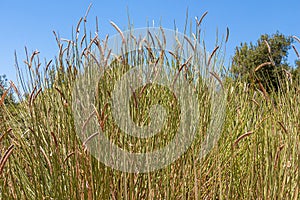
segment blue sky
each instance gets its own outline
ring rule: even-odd
[[[57,47],[53,33],[54,30],[59,33],[62,38],[71,38],[72,27],[75,27],[80,17],[84,15],[90,3],[93,4],[88,20],[90,25],[90,30],[94,32],[95,17],[98,16],[100,36],[103,36],[107,34],[112,35],[116,33],[115,29],[110,25],[109,21],[114,21],[121,29],[125,29],[128,23],[127,8],[131,19],[136,29],[147,26],[147,21],[152,22],[154,20],[156,25],[162,25],[163,27],[172,29],[175,20],[179,30],[183,30],[187,8],[188,8],[190,20],[196,16],[201,17],[204,12],[208,10],[208,14],[205,19],[202,28],[205,33],[205,40],[209,51],[213,50],[216,37],[217,28],[219,32],[219,38],[226,34],[226,28],[229,27],[230,31],[230,35],[226,55],[228,60],[233,55],[235,47],[242,42],[256,41],[260,35],[265,33],[272,34],[278,31],[286,35],[293,35],[300,36],[300,0],[254,0],[250,1],[224,0],[172,0],[163,0],[139,1],[135,0],[85,1],[63,0],[39,1],[30,0],[24,1],[4,0],[0,0],[0,74],[6,74],[9,79],[16,81],[14,54],[16,50],[19,59],[19,63],[22,67],[25,53],[24,50],[25,45],[31,53],[36,49],[40,51],[40,57],[49,60],[55,56],[57,51]],[[290,59],[291,65],[296,58],[294,51],[290,50]],[[300,48],[300,44],[296,46]]]

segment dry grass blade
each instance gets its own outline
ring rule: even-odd
[[[138,43],[137,39],[131,32],[130,36],[131,40],[132,38],[134,42],[133,44],[139,47],[141,47],[140,43]],[[140,37],[140,39],[141,39],[141,38]]]
[[[252,103],[253,102],[258,106],[260,106],[258,102],[254,99],[251,99]]]
[[[107,40],[106,40],[102,43],[104,43],[103,46],[103,48],[102,48],[100,40],[97,44],[97,47],[100,53],[102,59],[103,57],[104,59],[104,51],[106,47],[106,44]]]
[[[157,42],[157,44],[159,47],[159,49],[163,50],[163,47],[159,38],[156,34],[154,35]],[[155,47],[155,46],[154,45],[154,47]]]
[[[96,113],[95,109],[89,116],[88,118],[84,123],[82,127],[82,128],[81,132],[82,130],[82,134],[85,130],[88,123],[91,119]]]
[[[92,6],[92,3],[90,3],[88,8],[84,17],[84,22],[87,22],[87,20],[86,20],[89,12]]]
[[[103,52],[100,53],[102,53],[101,56],[102,54],[104,58],[104,52],[107,48],[107,45],[109,37],[107,34],[105,37],[105,40],[103,40],[103,50],[102,48]],[[100,43],[97,45],[101,47]]]
[[[86,149],[86,144],[92,139],[100,133],[98,132],[95,133],[91,135],[83,142],[83,145]]]
[[[257,71],[263,67],[265,66],[272,65],[272,62],[267,62],[263,63],[256,67],[254,71],[256,72]]]
[[[85,51],[84,52],[83,50],[82,55],[85,55],[88,59],[88,55],[91,56],[91,57],[99,68],[101,67],[100,63],[99,63],[97,58],[96,58],[94,54],[87,50]],[[110,56],[110,51],[109,54]]]
[[[55,135],[51,130],[51,136],[52,136],[56,147],[58,147],[58,143]]]
[[[32,65],[32,62],[35,56],[39,54],[40,52],[36,50],[37,51],[34,51],[30,58],[30,62],[31,64],[29,65]]]
[[[13,89],[17,95],[20,101],[22,99],[19,91],[15,85],[13,81],[10,81],[10,85]]]
[[[108,104],[107,102],[104,106],[104,107],[101,113],[101,117],[100,115],[96,108],[94,106],[94,111],[96,115],[98,122],[102,130],[104,130],[104,126],[106,118],[105,115],[105,110],[107,109],[108,105]]]
[[[185,66],[189,63],[192,58],[192,57],[191,55],[183,65],[182,63],[182,65],[179,69],[174,79],[173,84],[173,89],[175,85],[175,81],[176,82],[178,78],[180,73]]]
[[[56,86],[54,87],[57,92],[58,90],[58,92],[64,100],[66,100],[65,96],[61,90]]]
[[[209,58],[208,61],[207,65],[209,66],[213,57],[219,48],[219,46],[216,46]]]
[[[147,43],[146,44],[144,47],[146,48],[148,53],[150,57],[150,60],[153,61],[155,60],[155,57],[152,50],[153,50],[151,47],[150,43],[146,40],[144,38],[143,42]]]
[[[86,34],[85,33],[81,39],[80,43],[81,49],[86,38]]]
[[[283,143],[278,149],[276,153],[274,164],[274,169],[278,168],[277,167],[278,162],[280,153],[285,145]]]
[[[181,49],[182,49],[182,45],[178,38],[179,37],[175,37],[176,43],[178,44],[175,44],[179,46],[176,48]]]
[[[278,122],[278,123],[282,128],[287,135],[288,132],[283,123],[279,121]]]
[[[72,44],[75,46],[73,42],[71,41],[69,41],[67,47],[66,46],[67,52],[67,57],[69,57],[71,48],[70,49],[71,45]]]
[[[237,140],[235,141],[233,146],[236,147],[241,140],[246,137],[249,136],[254,133],[254,131],[250,131],[246,133],[237,138]]]
[[[4,102],[7,95],[9,91],[9,89],[8,89],[6,90],[5,90],[0,100],[0,106],[4,105]]]
[[[0,176],[3,172],[3,171],[5,164],[7,161],[13,150],[14,146],[13,143],[6,151],[4,154],[4,155],[0,161]]]
[[[99,39],[97,33],[95,36],[90,42],[89,47],[88,45],[87,49],[91,49],[92,45],[95,44],[96,44],[96,47],[99,42]]]
[[[133,96],[135,108],[138,109],[138,102],[136,93],[132,87],[130,86],[131,91]]]
[[[71,154],[70,152],[64,160],[64,164],[66,162],[68,158],[70,158],[73,154],[74,156],[75,152],[71,152]]]
[[[106,57],[103,62],[105,67],[106,65],[107,67],[107,63],[110,57],[112,51],[111,48],[108,52]],[[99,66],[100,68],[100,65]]]
[[[185,35],[184,36],[185,40],[189,43],[193,51],[194,52],[195,52],[195,48],[189,38]]]
[[[67,42],[67,46],[62,52],[63,55],[66,51],[67,53],[67,57],[69,57],[70,53],[70,47],[72,43],[75,47],[75,45],[74,42],[70,40],[66,39],[61,39],[61,41],[66,42]]]
[[[59,57],[62,58],[63,56],[63,44],[60,44],[59,49]],[[60,61],[62,65],[62,61],[60,59]]]
[[[32,102],[33,104],[35,100],[40,93],[41,93],[42,89],[41,87],[34,96],[32,100]]]
[[[50,161],[43,148],[40,146],[40,149],[42,153],[45,158],[49,168],[50,172],[51,175],[53,173],[53,169]]]
[[[300,39],[296,36],[292,36],[294,39],[300,43]]]
[[[147,86],[146,83],[142,88],[139,94],[139,97],[140,99],[145,90]]]
[[[76,32],[79,33],[80,31],[80,25],[83,19],[84,18],[80,18],[80,19],[76,27]]]
[[[268,101],[269,99],[268,94],[260,81],[258,79],[258,83],[260,88],[263,93],[265,100]]]
[[[60,40],[58,36],[54,30],[53,32],[53,33],[55,37],[56,41],[58,45],[59,47],[60,45]]]
[[[227,43],[229,38],[230,32],[228,27],[227,26],[226,32],[226,36],[225,43]]]
[[[267,46],[269,54],[271,54],[271,48],[269,44],[265,39],[264,41]]]
[[[155,45],[154,39],[150,31],[148,29],[148,33],[147,31],[148,35],[146,36],[150,36],[151,41],[154,47]],[[147,41],[147,43],[149,44],[149,48],[150,46],[149,40],[148,42],[146,39],[145,37],[145,41]]]
[[[204,18],[208,13],[208,11],[206,11],[201,17],[199,21],[197,21],[197,26],[200,26]]]
[[[11,129],[13,128],[9,128],[5,133],[0,136],[0,144],[1,142],[6,135],[13,130]]]
[[[168,49],[168,53],[173,56],[175,60],[178,60],[178,56],[173,52],[169,50]]]
[[[298,51],[294,45],[292,45],[292,47],[296,54],[298,58],[299,59],[300,59],[300,55]]]
[[[84,55],[89,55],[84,52],[88,52],[90,53],[88,54],[93,55],[89,52],[90,50],[93,44],[97,44],[96,45],[99,43],[98,40],[98,36],[96,33],[96,36],[92,39],[91,40],[87,47],[82,50],[81,57]],[[83,39],[81,42],[81,47],[82,45]]]
[[[96,32],[98,35],[99,30],[98,17],[96,15]]]
[[[212,76],[216,78],[220,84],[223,90],[224,90],[224,87],[222,82],[219,76],[217,76],[219,75],[214,72],[209,72]]]
[[[112,21],[110,21],[110,23],[119,33],[122,39],[122,43],[125,44],[126,43],[124,35],[120,28]]]
[[[52,60],[51,60],[47,63],[46,68],[46,70],[47,72],[50,65],[52,62]]]
[[[163,39],[163,44],[165,48],[166,46],[166,42],[167,44],[166,37],[164,31],[162,27],[160,27],[160,29],[162,33]]]

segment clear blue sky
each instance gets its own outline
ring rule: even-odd
[[[31,52],[37,49],[41,52],[40,56],[49,60],[56,56],[57,48],[52,31],[55,30],[64,38],[71,38],[72,27],[75,27],[80,17],[84,16],[89,4],[93,3],[88,19],[91,26],[91,31],[94,31],[95,16],[98,16],[100,31],[100,35],[115,34],[116,32],[109,23],[110,20],[114,21],[119,27],[123,28],[127,27],[127,7],[129,12],[130,17],[136,28],[145,27],[148,21],[154,20],[158,26],[160,21],[163,27],[173,29],[174,19],[180,31],[182,30],[185,22],[186,10],[188,7],[190,19],[194,19],[195,16],[201,17],[204,12],[209,11],[202,26],[205,33],[205,38],[209,52],[213,49],[216,36],[216,30],[219,29],[219,37],[226,34],[226,27],[230,28],[230,35],[229,42],[227,46],[227,58],[233,55],[235,47],[242,42],[256,41],[260,35],[265,33],[272,34],[278,31],[287,35],[295,35],[300,36],[300,0],[253,0],[249,1],[225,0],[154,0],[149,1],[145,0],[131,0],[89,1],[59,0],[39,1],[29,0],[25,1],[21,0],[17,1],[13,0],[0,0],[0,74],[6,74],[8,78],[14,81],[16,80],[16,74],[14,66],[14,53],[15,49],[19,58],[19,64],[23,66],[24,54],[24,46]],[[290,50],[290,57],[291,65],[296,57],[294,52]],[[296,45],[300,48],[299,44]]]

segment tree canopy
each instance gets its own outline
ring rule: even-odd
[[[271,35],[265,34],[260,37],[255,44],[251,43],[249,44],[243,43],[238,47],[236,49],[235,54],[232,60],[232,66],[231,71],[235,79],[239,78],[244,81],[248,82],[250,85],[255,86],[259,83],[261,83],[267,91],[275,91],[279,89],[280,85],[280,79],[284,77],[287,71],[290,71],[291,67],[288,65],[287,61],[288,51],[291,47],[292,41],[293,43],[292,37],[278,33]]]
[[[0,101],[2,101],[2,96],[4,101],[3,103],[13,103],[14,101],[14,99],[12,93],[8,91],[8,92],[6,95],[5,92],[8,88],[8,81],[6,77],[6,75],[0,75]]]

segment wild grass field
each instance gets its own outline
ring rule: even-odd
[[[216,80],[221,84],[226,95],[225,104],[226,113],[218,142],[212,148],[205,157],[197,160],[201,143],[205,138],[207,129],[211,119],[211,96],[206,85],[199,80],[189,82],[194,86],[198,99],[200,115],[196,139],[184,155],[164,168],[145,173],[130,173],[119,171],[105,165],[92,156],[76,133],[76,128],[72,104],[72,88],[77,77],[87,65],[99,66],[99,70],[103,70],[97,60],[97,52],[105,51],[105,41],[90,34],[86,28],[86,18],[82,18],[76,28],[72,39],[67,41],[57,38],[59,50],[56,58],[49,62],[43,63],[37,52],[27,56],[26,67],[17,67],[21,88],[17,88],[12,82],[11,87],[18,99],[17,105],[3,103],[4,94],[0,102],[0,199],[299,199],[300,178],[299,174],[300,158],[299,140],[300,122],[300,86],[299,81],[288,78],[281,80],[281,90],[267,93],[263,87],[255,88],[241,81],[232,81],[222,78],[227,75],[223,68],[221,47],[206,59],[213,63],[214,69],[223,72],[220,76],[209,72],[209,77]],[[129,152],[143,152],[163,147],[171,141],[178,127],[180,112],[177,101],[168,89],[153,84],[137,89],[130,102],[131,117],[138,124],[149,124],[149,106],[159,103],[169,110],[163,130],[157,135],[147,139],[139,139],[127,136],[116,124],[111,115],[112,106],[110,98],[115,84],[130,68],[127,56],[115,60],[109,69],[104,70],[104,74],[99,83],[99,90],[96,97],[95,112],[99,126],[110,140]],[[176,70],[192,80],[196,80],[197,70],[185,70],[182,63],[177,61],[174,55],[173,64]],[[161,52],[153,52],[149,49],[142,54],[143,62],[158,62]],[[195,24],[194,38],[200,41],[200,23]],[[26,98],[22,97],[21,91],[26,91]],[[193,36],[188,30],[188,35]]]

